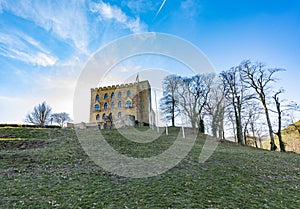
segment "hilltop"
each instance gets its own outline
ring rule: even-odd
[[[221,142],[211,157],[203,165],[197,161],[204,143],[203,135],[199,136],[191,152],[176,166],[165,173],[153,177],[138,179],[126,178],[113,175],[107,172],[95,164],[84,152],[73,130],[54,129],[0,128],[0,135],[6,139],[0,141],[0,208],[138,208],[298,208],[300,204],[300,155],[291,153],[270,152],[270,151],[241,146],[228,142]],[[170,136],[163,135],[154,142],[146,144],[140,144],[128,141],[116,130],[104,130],[103,133],[110,144],[117,150],[130,156],[141,157],[148,157],[162,152],[174,142],[178,133],[178,129],[170,129]]]

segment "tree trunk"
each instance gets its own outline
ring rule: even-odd
[[[281,129],[282,124],[281,115],[281,110],[279,100],[274,99],[276,100],[276,104],[278,113],[278,130],[277,135],[279,140],[280,150],[282,152],[286,152],[285,147],[285,145],[282,138]]]
[[[270,141],[270,149],[271,151],[275,151],[277,148],[275,144],[274,136],[273,133],[272,126],[269,115],[268,108],[267,109],[266,101],[264,100],[262,100],[263,105],[266,117],[268,127],[269,131]]]
[[[205,128],[204,121],[201,117],[200,119],[199,128],[200,133],[205,133]]]
[[[254,139],[255,147],[258,148],[257,140],[255,136]]]
[[[261,137],[262,136],[258,135],[259,145],[260,143],[260,148],[263,149],[263,145],[262,142]]]
[[[221,116],[219,124],[219,135],[218,133],[219,138],[223,139],[224,140],[225,139],[224,134],[224,120],[223,116]]]
[[[279,140],[280,148],[281,153],[282,152],[286,152],[285,148],[285,144],[282,139],[282,137],[281,130],[277,135]]]
[[[218,132],[217,125],[217,118],[216,114],[213,114],[211,126],[212,135],[215,137],[217,137],[217,130]]]
[[[171,115],[172,119],[171,117],[172,122],[172,126],[175,127],[175,101],[173,93],[172,96],[172,111],[171,109],[172,113],[171,112],[172,116]]]
[[[257,148],[258,148],[257,139],[255,135],[254,126],[253,122],[250,123],[250,124],[252,131],[252,136],[254,140],[255,146]]]
[[[243,144],[244,140],[243,142],[243,131],[241,117],[241,108],[240,99],[238,95],[237,99],[237,103],[235,113],[236,117],[237,133],[237,140],[239,144]]]
[[[244,140],[244,144],[247,145],[248,145],[247,142],[247,126],[245,126],[243,133]]]

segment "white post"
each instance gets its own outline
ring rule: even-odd
[[[182,130],[183,138],[185,138],[184,126],[182,126]]]
[[[159,134],[158,120],[158,110],[157,101],[156,94],[156,90],[154,90],[155,98],[156,112],[156,123],[157,131]]]
[[[166,135],[168,135],[168,126],[166,122]]]

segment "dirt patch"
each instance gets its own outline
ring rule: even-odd
[[[44,141],[23,141],[18,147],[19,150],[29,149],[34,148],[41,147],[44,143]]]
[[[40,140],[2,140],[4,141],[0,141],[0,149],[6,149],[20,150],[29,149],[41,147],[47,142]]]
[[[10,134],[0,134],[0,138],[15,138]]]
[[[14,169],[0,169],[0,175],[10,175],[15,173]]]

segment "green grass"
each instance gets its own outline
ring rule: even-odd
[[[187,157],[176,166],[165,173],[152,177],[140,179],[125,178],[110,174],[92,162],[83,150],[73,130],[52,129],[1,128],[0,135],[4,138],[20,138],[24,140],[0,140],[0,208],[299,208],[300,202],[300,154],[273,152],[246,147],[242,147],[228,142],[221,142],[212,156],[203,164],[197,163],[204,141],[200,135],[195,145]],[[147,144],[139,144],[127,140],[115,130],[105,130],[103,134],[114,148],[120,152],[129,156],[142,157],[149,157],[161,153],[172,144],[179,130],[171,130],[170,136],[162,136],[155,141]]]

